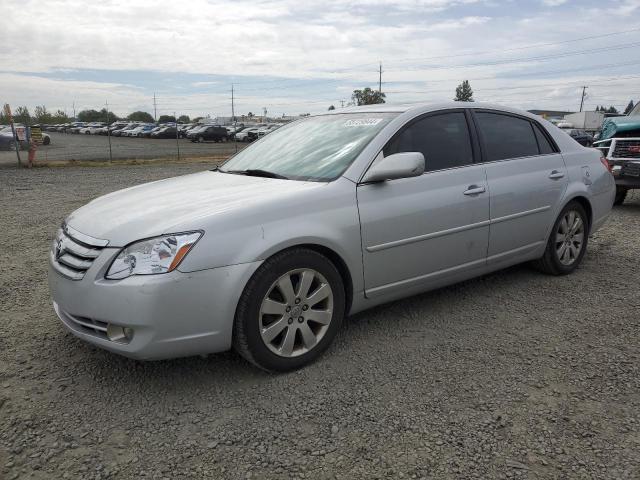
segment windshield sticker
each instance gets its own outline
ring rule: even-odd
[[[381,118],[366,118],[362,119],[349,120],[344,123],[345,128],[346,127],[372,126],[376,125],[384,119]]]

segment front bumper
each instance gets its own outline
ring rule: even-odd
[[[119,249],[106,248],[81,280],[72,280],[63,276],[49,264],[49,284],[55,310],[66,329],[76,336],[101,348],[132,358],[144,360],[166,359],[225,351],[231,347],[233,321],[238,300],[247,281],[259,266],[260,262],[235,265],[187,273],[176,271],[159,275],[134,276],[118,281],[104,279],[104,272]],[[108,339],[103,330],[109,324],[132,328],[134,333],[129,343],[119,343]]]

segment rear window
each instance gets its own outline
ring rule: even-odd
[[[550,154],[555,153],[555,149],[551,144],[548,139],[544,134],[541,129],[541,127],[534,123],[534,130],[536,138],[537,139],[541,155]]]
[[[487,161],[493,161],[539,155],[538,143],[532,126],[529,120],[507,115],[495,113],[480,112],[475,114],[482,137],[485,149]]]

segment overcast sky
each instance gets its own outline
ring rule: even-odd
[[[230,115],[230,84],[235,83],[237,115],[267,109],[270,115],[313,113],[348,102],[354,88],[378,87],[378,61],[383,63],[383,87],[389,103],[452,100],[457,83],[469,78],[477,101],[491,101],[515,107],[578,110],[582,85],[588,85],[587,108],[602,104],[624,108],[630,99],[640,100],[640,0],[325,0],[318,2],[295,0],[173,0],[102,0],[95,2],[76,0],[0,0],[0,101],[13,106],[45,104],[49,110],[62,109],[71,115],[73,102],[77,110],[102,107],[108,101],[111,109],[121,115],[140,109],[153,113],[153,93],[157,95],[158,114]]]

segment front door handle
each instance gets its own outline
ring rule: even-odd
[[[557,170],[553,170],[550,174],[548,178],[551,179],[558,179],[563,178],[565,174],[562,172]]]
[[[472,185],[471,184],[465,192],[464,190],[464,195],[475,195],[480,194],[485,192],[486,190],[484,186]]]

